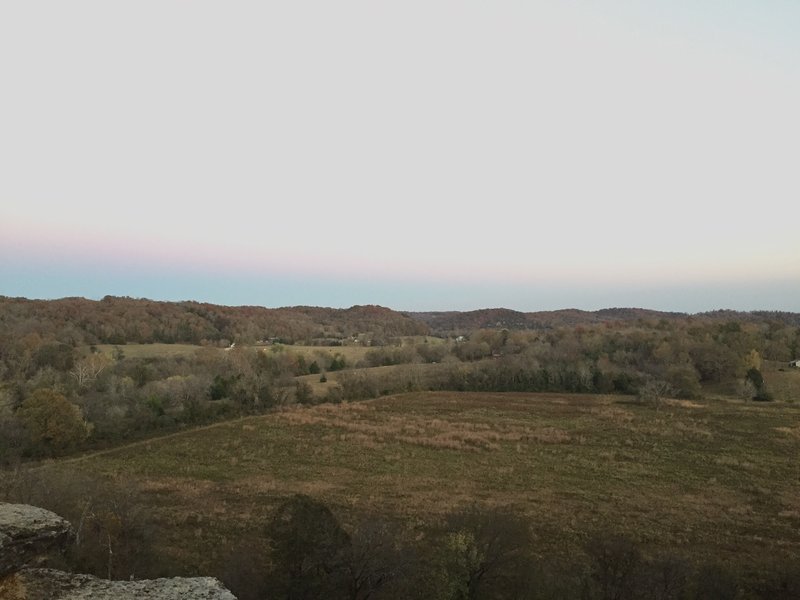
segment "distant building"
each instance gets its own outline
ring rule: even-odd
[[[800,359],[796,359],[794,360],[789,362],[789,367],[798,368],[800,368]]]

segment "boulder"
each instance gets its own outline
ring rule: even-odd
[[[71,541],[73,533],[69,522],[52,512],[28,505],[0,503],[0,578],[37,562],[42,556],[52,551],[61,551]]]

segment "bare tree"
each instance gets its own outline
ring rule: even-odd
[[[639,388],[638,395],[639,400],[644,403],[653,407],[658,411],[664,399],[671,396],[674,392],[673,388],[668,382],[658,379],[649,379]]]
[[[87,356],[78,361],[69,372],[72,377],[76,380],[79,388],[83,388],[95,381],[100,374],[109,364],[110,360],[105,354],[95,353]]]

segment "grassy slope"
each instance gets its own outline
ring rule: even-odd
[[[126,344],[117,346],[109,344],[99,344],[95,346],[97,350],[110,356],[112,356],[115,349],[119,348],[127,358],[168,358],[178,356],[191,356],[204,346],[188,344],[172,344],[154,343],[152,344]],[[83,347],[83,352],[88,354],[88,347]]]
[[[151,344],[128,344],[117,346],[106,344],[95,345],[98,350],[111,356],[115,348],[119,348],[127,358],[166,358],[178,356],[190,356],[204,348],[223,352],[223,350],[212,347],[188,344],[170,344],[155,343]],[[252,346],[250,347],[269,352],[287,351],[305,356],[309,360],[313,360],[321,356],[328,356],[332,358],[337,354],[342,355],[349,364],[354,364],[363,358],[365,354],[374,348],[362,346],[343,346],[337,347],[321,346],[277,345],[275,346]],[[84,347],[83,351],[88,354],[88,347]]]
[[[786,362],[765,361],[762,371],[769,392],[773,395],[776,400],[792,402],[800,402],[800,369],[788,367]]]
[[[592,531],[626,532],[651,550],[672,549],[697,558],[718,557],[751,571],[779,556],[800,559],[800,409],[795,405],[712,401],[705,403],[672,402],[656,411],[619,397],[542,394],[413,393],[359,403],[290,409],[280,413],[221,424],[53,465],[57,469],[70,469],[116,476],[146,492],[154,514],[170,533],[164,543],[202,571],[221,559],[237,537],[260,529],[275,502],[289,493],[304,492],[323,499],[344,515],[367,510],[411,519],[426,518],[472,503],[510,505],[528,514],[538,533],[542,552],[573,552]]]

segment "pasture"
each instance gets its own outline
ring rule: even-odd
[[[121,345],[99,344],[95,346],[96,350],[112,357],[116,349],[121,350],[126,358],[168,358],[180,356],[191,356],[199,350],[224,352],[224,349],[211,346],[205,346],[190,344],[175,344],[154,343],[150,344],[125,344]],[[245,345],[240,347],[256,349],[266,352],[290,352],[302,355],[309,361],[325,357],[330,361],[336,354],[343,356],[348,366],[352,366],[362,359],[366,353],[376,348],[360,345],[338,346],[310,346],[276,344],[272,345]],[[89,354],[89,346],[82,348],[84,354]]]
[[[768,391],[772,394],[775,400],[787,402],[800,402],[800,368],[796,368],[788,367],[786,363],[769,362],[765,361],[765,364],[762,370]]]
[[[594,533],[621,533],[632,537],[648,552],[672,551],[697,560],[713,556],[751,574],[777,559],[800,560],[800,406],[783,403],[747,403],[733,400],[667,401],[659,410],[635,403],[631,397],[554,394],[425,392],[404,394],[356,403],[289,408],[267,415],[240,419],[46,465],[43,470],[78,479],[89,476],[116,480],[139,492],[161,530],[165,551],[207,573],[242,536],[258,535],[275,504],[291,493],[307,493],[327,503],[345,520],[356,514],[377,514],[409,523],[432,522],[454,510],[476,504],[486,507],[501,506],[526,514],[536,534],[539,554],[570,556]]]
[[[200,349],[207,348],[215,349],[211,347],[189,344],[175,344],[154,343],[150,344],[125,344],[121,345],[103,344],[99,344],[95,346],[98,351],[112,357],[117,348],[123,352],[124,356],[128,358],[168,358],[180,356],[191,356]],[[84,353],[88,354],[90,348],[83,348]]]

